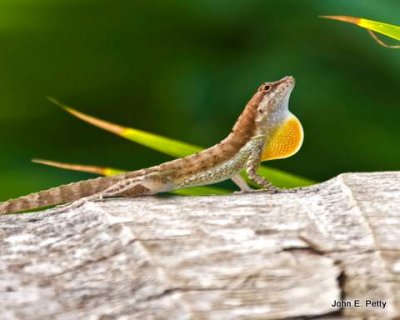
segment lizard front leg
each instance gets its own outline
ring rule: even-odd
[[[268,191],[275,192],[279,191],[280,189],[272,185],[272,183],[267,180],[263,177],[258,174],[257,175],[257,170],[260,164],[260,154],[258,153],[254,153],[252,154],[251,154],[246,164],[246,171],[249,178],[251,180],[255,183],[260,186],[264,189]]]

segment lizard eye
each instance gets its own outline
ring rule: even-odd
[[[269,91],[271,87],[269,86],[271,85],[265,85],[264,87],[264,91]]]

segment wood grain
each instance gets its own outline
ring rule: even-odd
[[[393,319],[400,316],[400,172],[381,172],[377,173],[349,173],[312,187],[290,190],[275,194],[260,192],[222,196],[194,197],[145,197],[133,199],[118,199],[86,204],[80,208],[57,214],[41,212],[0,217],[0,319],[284,319],[310,317],[314,319]],[[385,309],[368,307],[338,309],[331,307],[334,300],[350,300],[359,299],[363,304],[366,299],[386,301]]]

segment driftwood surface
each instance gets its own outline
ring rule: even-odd
[[[99,202],[89,202],[79,208],[60,213],[40,212],[0,217],[0,319],[279,319],[311,317],[315,319],[394,319],[400,316],[400,172],[382,172],[378,173],[348,173],[312,187],[289,190],[276,194],[261,192],[223,196],[185,197],[147,197],[131,199],[115,199]],[[353,302],[360,299],[361,307],[336,308],[331,306],[335,300]],[[366,306],[366,300],[379,301],[380,307]]]

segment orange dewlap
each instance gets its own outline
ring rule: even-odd
[[[262,155],[261,161],[286,158],[291,156],[297,152],[300,148],[302,144],[303,140],[303,130],[302,126],[300,122],[296,117],[292,115],[286,120],[280,128],[278,128],[270,140],[266,141]]]

